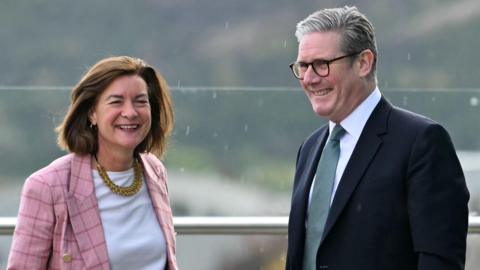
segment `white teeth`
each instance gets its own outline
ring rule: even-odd
[[[328,94],[331,90],[330,88],[326,89],[322,89],[317,91],[310,91],[316,96],[323,96]]]
[[[139,128],[138,127],[138,125],[120,125],[119,127],[122,129],[128,130],[133,129]]]

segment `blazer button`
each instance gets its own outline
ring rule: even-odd
[[[63,255],[63,261],[66,263],[70,263],[72,260],[72,256],[70,254],[66,253]]]

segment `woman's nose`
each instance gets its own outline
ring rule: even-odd
[[[122,109],[122,116],[128,118],[136,117],[138,114],[136,109],[133,103],[131,102],[125,102],[125,103]]]

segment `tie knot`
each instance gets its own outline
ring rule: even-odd
[[[337,124],[333,129],[331,133],[330,140],[339,141],[342,136],[344,135],[345,131],[345,130],[341,125]]]

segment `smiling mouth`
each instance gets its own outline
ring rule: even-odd
[[[123,130],[128,131],[134,130],[138,129],[140,125],[136,124],[131,124],[133,125],[118,125],[117,127]]]
[[[309,92],[315,96],[324,96],[328,94],[332,91],[333,91],[333,88],[323,88],[325,89],[314,90],[310,90],[309,88]]]

